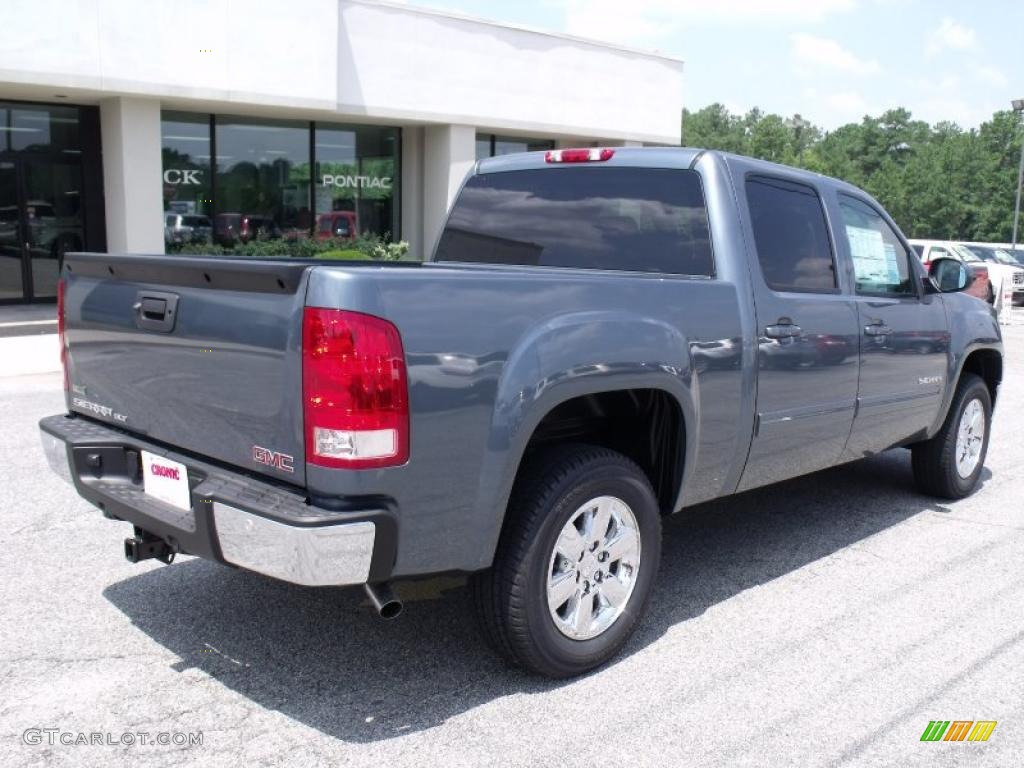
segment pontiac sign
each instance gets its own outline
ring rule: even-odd
[[[342,188],[381,189],[390,189],[392,184],[392,177],[377,177],[350,175],[323,175],[321,185],[326,187],[331,186]]]

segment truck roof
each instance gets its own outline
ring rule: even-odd
[[[729,163],[739,162],[749,169],[767,172],[784,170],[788,176],[804,177],[807,182],[820,187],[830,185],[864,194],[864,191],[842,180],[791,166],[718,150],[708,150],[691,147],[607,147],[614,150],[614,156],[607,162],[611,165],[621,166],[692,169],[700,157],[707,155],[716,156]],[[496,156],[479,160],[476,165],[476,172],[481,174],[507,171],[563,167],[562,163],[547,163],[545,150]]]

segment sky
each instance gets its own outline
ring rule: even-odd
[[[693,111],[716,101],[741,114],[755,107],[788,116],[798,113],[826,130],[901,105],[930,124],[948,119],[966,128],[977,127],[997,110],[1009,109],[1011,98],[1024,98],[1024,0],[733,0],[408,0],[413,4],[666,53],[684,60],[684,106]]]

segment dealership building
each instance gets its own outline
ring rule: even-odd
[[[497,154],[568,146],[678,144],[682,101],[682,62],[666,56],[395,3],[364,0],[76,0],[6,0],[0,32],[0,303],[53,299],[59,260],[65,251],[161,252],[184,231],[222,242],[370,232],[408,241],[414,256],[429,250],[442,225],[446,209],[476,159]]]

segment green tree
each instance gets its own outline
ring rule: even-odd
[[[1017,165],[1024,129],[1017,114],[1007,111],[997,112],[977,129],[965,130],[949,120],[930,126],[901,107],[825,132],[797,114],[787,119],[755,108],[742,116],[732,114],[722,104],[714,104],[694,112],[683,110],[682,143],[687,146],[723,150],[802,167],[812,171],[839,178],[865,189],[882,203],[905,232],[912,237],[1005,242],[1010,239],[1017,179]]]

